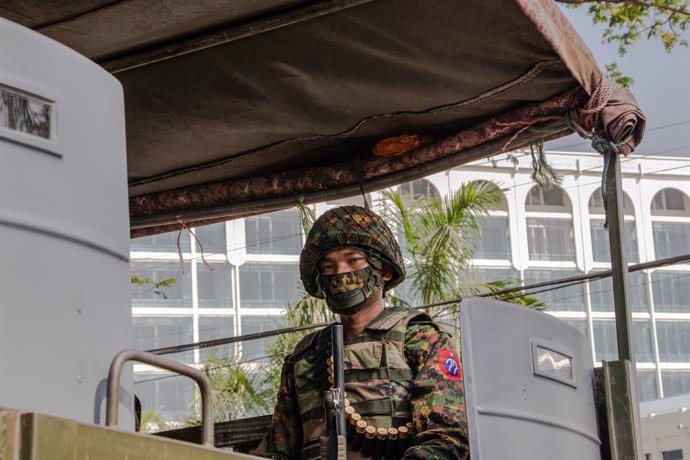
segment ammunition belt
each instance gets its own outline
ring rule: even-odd
[[[411,422],[402,423],[396,428],[377,428],[363,419],[345,395],[344,402],[344,408],[347,424],[347,447],[349,451],[360,452],[363,456],[367,456],[373,459],[392,460],[401,458],[411,444],[413,433],[413,426]],[[328,378],[324,379],[332,385],[334,378],[333,358],[329,356],[325,362],[326,374]]]

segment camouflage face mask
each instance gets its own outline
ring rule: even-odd
[[[345,315],[352,314],[359,310],[359,306],[372,297],[383,288],[384,282],[380,270],[368,265],[367,267],[355,271],[332,275],[319,275],[319,282],[329,308],[336,314]]]

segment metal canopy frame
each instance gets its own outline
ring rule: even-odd
[[[632,315],[628,299],[628,285],[627,281],[628,269],[627,258],[624,248],[624,200],[619,154],[605,155],[604,171],[606,182],[605,187],[607,199],[606,210],[611,258],[614,307],[618,352],[618,361],[604,362],[600,373],[597,373],[597,386],[604,394],[600,404],[600,422],[603,432],[606,427],[608,438],[602,453],[604,458],[619,459],[643,459],[639,413],[639,400],[636,387],[636,369],[632,337]]]

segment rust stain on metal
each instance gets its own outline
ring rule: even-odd
[[[391,138],[387,138],[380,141],[373,147],[373,153],[375,156],[386,157],[399,155],[419,148],[425,145],[431,144],[432,136],[414,135],[404,135]]]

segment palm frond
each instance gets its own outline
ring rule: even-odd
[[[308,205],[304,204],[304,197],[301,195],[296,205],[296,206],[300,214],[300,219],[303,232],[305,236],[309,233],[316,219],[316,217],[314,209]]]

